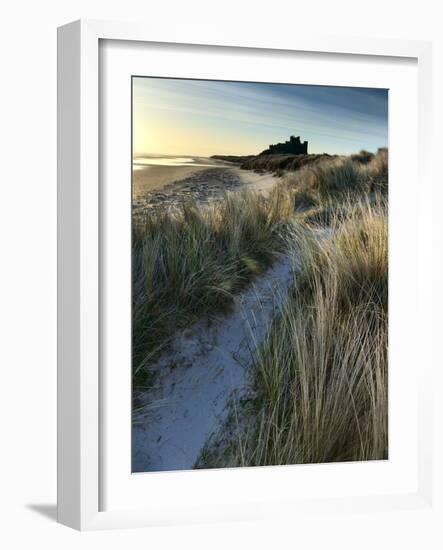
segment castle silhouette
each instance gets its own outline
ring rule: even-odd
[[[308,141],[301,142],[299,136],[291,136],[289,140],[284,143],[270,144],[268,149],[261,152],[260,155],[273,154],[308,154]]]

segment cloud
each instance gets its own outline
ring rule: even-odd
[[[181,153],[202,154],[202,151],[185,151],[187,143],[177,144],[178,136],[188,136],[188,143],[200,147],[199,133],[205,136],[205,149],[210,150],[211,133],[216,143],[221,134],[229,139],[231,150],[222,151],[240,154],[236,141],[246,148],[245,136],[250,136],[250,153],[276,139],[281,140],[296,132],[310,141],[310,150],[320,152],[319,148],[328,148],[331,153],[351,152],[363,148],[373,149],[387,144],[388,134],[387,122],[388,90],[317,86],[270,84],[148,78],[136,78],[134,80],[134,126],[135,149],[142,152],[149,133],[151,146],[157,146],[151,141],[156,134],[160,136],[156,150],[172,152],[171,146],[179,147]],[[158,125],[169,131],[158,132]],[[169,143],[164,142],[164,135],[169,136]]]

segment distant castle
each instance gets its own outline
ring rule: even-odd
[[[308,154],[308,141],[301,142],[299,136],[297,137],[291,136],[289,140],[284,143],[271,144],[268,149],[261,152],[260,155],[275,154]]]

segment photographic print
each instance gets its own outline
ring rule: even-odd
[[[132,472],[144,472],[378,460],[388,457],[388,90],[290,84],[197,80],[133,76],[132,87]]]

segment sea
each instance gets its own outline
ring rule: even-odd
[[[206,157],[186,156],[156,155],[145,155],[143,156],[138,156],[133,158],[133,169],[136,170],[142,169],[147,166],[168,166],[173,167],[184,166],[194,167],[212,167],[218,164],[215,160]]]

